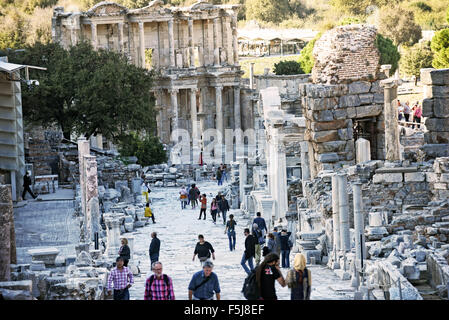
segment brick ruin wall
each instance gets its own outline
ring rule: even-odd
[[[323,83],[327,84],[348,83],[352,81],[363,80],[375,80],[380,67],[379,62],[380,55],[375,43],[377,32],[375,27],[364,25],[347,25],[335,28],[323,34],[320,39],[316,41],[313,51],[315,62],[312,72],[312,79],[314,83]]]

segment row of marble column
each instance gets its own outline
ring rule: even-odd
[[[350,227],[349,218],[349,209],[347,185],[347,175],[343,173],[332,175],[332,189],[333,233],[333,245],[334,255],[351,251]],[[361,182],[354,182],[352,185],[353,193],[354,215],[354,232],[355,242],[356,260],[360,269],[362,259],[366,260],[366,254],[364,234],[364,224]]]
[[[232,31],[232,40],[225,37],[226,41],[225,47],[229,64],[238,65],[238,50],[237,27],[237,18],[234,14],[231,18],[230,26]],[[213,19],[214,66],[220,66],[220,34],[227,35],[227,31],[222,33],[219,24],[222,23],[222,28],[226,29],[228,25],[226,17],[218,17]],[[174,19],[167,20],[168,30],[169,54],[170,67],[176,67],[174,29]],[[145,43],[144,22],[138,22],[139,34],[139,48],[138,61],[136,64],[142,67],[146,67],[145,56]],[[194,19],[188,19],[188,38],[189,62],[190,67],[195,67],[194,42]],[[91,33],[92,45],[96,50],[98,47],[98,40],[97,25],[101,23],[92,21],[90,24],[91,28]],[[118,30],[119,48],[120,52],[124,52],[124,22],[117,22]],[[71,28],[71,37],[72,45],[77,43],[78,40],[75,27]],[[200,66],[205,66],[203,48],[200,47],[199,51]],[[209,19],[203,20],[207,22],[202,26],[209,26]],[[159,24],[160,22],[155,22]]]
[[[196,98],[199,88],[190,88],[190,116],[192,123],[192,134],[191,138],[196,140],[200,139],[200,130],[203,130],[202,126],[198,127],[198,113],[203,114],[204,110],[202,110],[202,105],[200,102],[200,111],[197,110],[197,100]],[[215,86],[215,95],[216,119],[215,128],[217,129],[217,133],[221,134],[222,142],[224,139],[224,113],[222,100],[223,90],[223,86]],[[179,117],[178,94],[180,89],[169,89],[170,97],[170,102],[172,113],[171,121],[172,127],[172,131],[179,129]],[[233,86],[234,98],[234,129],[242,129],[241,122],[240,97],[240,86]],[[161,122],[163,110],[162,101],[162,90],[158,90],[156,93],[158,116],[157,121],[159,125],[159,130],[158,135],[161,136],[162,126],[162,122]]]

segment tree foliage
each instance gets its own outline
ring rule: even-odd
[[[435,33],[434,37],[432,38],[431,45],[431,49],[434,55],[432,63],[433,67],[438,69],[443,68],[449,68],[449,28],[446,28]]]
[[[300,63],[292,60],[285,60],[274,64],[273,72],[277,75],[289,75],[304,74],[304,72],[301,67]]]
[[[157,137],[151,136],[146,134],[142,139],[137,132],[131,132],[126,134],[121,135],[118,140],[119,142],[119,153],[123,156],[136,156],[139,164],[143,166],[147,166],[167,162],[167,156],[162,144]]]
[[[288,0],[246,0],[246,20],[257,20],[265,22],[274,22],[278,23],[286,18],[290,11]]]
[[[418,42],[422,35],[421,27],[414,22],[414,15],[412,11],[404,9],[400,7],[386,7],[381,11],[379,31],[381,34],[393,40],[395,45],[406,44],[404,45],[410,46]]]
[[[100,133],[108,139],[114,139],[130,130],[145,130],[150,133],[155,132],[155,124],[153,107],[154,99],[150,92],[153,79],[152,73],[127,63],[126,58],[117,53],[103,50],[94,51],[91,45],[83,42],[66,50],[58,44],[37,44],[26,48],[25,53],[17,53],[10,56],[10,62],[46,67],[48,71],[30,71],[30,78],[39,80],[39,85],[23,86],[22,94],[23,98],[23,113],[26,120],[46,126],[54,124],[59,124],[66,138],[70,138],[72,132],[83,135],[88,138],[93,134]]]
[[[404,48],[403,54],[401,55],[400,64],[400,70],[407,75],[419,77],[420,73],[420,69],[432,67],[433,54],[430,48],[430,42],[426,42],[424,43],[418,43],[411,47]]]
[[[321,32],[316,35],[314,39],[307,43],[307,44],[301,51],[298,61],[300,64],[301,68],[306,74],[311,73],[313,66],[314,66],[313,49],[316,41],[321,37],[322,33]]]
[[[378,49],[380,53],[380,59],[379,63],[382,65],[385,64],[389,64],[392,66],[389,74],[393,74],[396,70],[398,66],[398,63],[400,59],[400,54],[397,48],[393,43],[391,39],[385,37],[378,33],[377,35],[375,44]]]

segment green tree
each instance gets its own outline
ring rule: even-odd
[[[19,63],[46,67],[48,71],[30,71],[30,78],[39,80],[39,85],[23,86],[23,111],[25,119],[45,126],[59,123],[65,138],[69,138],[72,132],[84,135],[87,139],[93,134],[100,133],[108,139],[114,139],[130,130],[145,130],[150,133],[155,132],[154,99],[150,92],[153,79],[152,73],[127,63],[126,58],[117,53],[103,50],[94,51],[90,44],[82,42],[77,45],[65,50],[58,44],[37,44],[26,48],[26,52],[12,55],[9,61]]]
[[[396,46],[394,45],[392,40],[381,35],[382,34],[377,34],[376,40],[375,44],[378,49],[380,53],[380,59],[379,64],[389,64],[392,66],[389,74],[393,74],[396,70],[398,66],[398,63],[400,59],[400,54]]]
[[[407,75],[416,77],[416,80],[420,75],[420,69],[432,67],[433,54],[430,48],[430,42],[424,43],[418,43],[411,47],[405,48],[399,63],[401,72],[403,72]]]
[[[438,69],[443,68],[449,68],[449,28],[446,28],[435,33],[435,34],[431,41],[431,49],[434,55],[432,63],[433,67]]]
[[[119,142],[119,152],[121,156],[136,156],[139,164],[143,166],[147,166],[167,162],[167,155],[161,143],[157,137],[146,134],[142,139],[138,133],[133,131],[133,132],[128,133],[120,136],[118,140]]]
[[[298,59],[299,65],[300,63],[301,68],[306,74],[311,73],[313,66],[314,66],[313,49],[316,41],[321,37],[322,33],[321,32],[316,35],[314,39],[307,43],[307,44],[301,51],[301,53]]]
[[[331,0],[330,3],[334,8],[349,14],[356,15],[362,15],[367,14],[367,9],[371,6],[375,6],[379,7],[391,2],[396,3],[400,2],[400,0],[391,0],[393,1],[385,0]]]
[[[414,14],[412,11],[398,7],[385,7],[381,12],[379,29],[379,33],[393,40],[395,45],[399,45],[403,44],[409,46],[417,43],[422,36],[422,31],[420,26],[415,23]]]
[[[274,64],[273,72],[277,75],[287,75],[304,74],[304,72],[301,68],[301,64],[298,62],[291,60],[285,60]]]
[[[256,20],[266,22],[273,22],[278,23],[285,19],[289,15],[290,11],[288,0],[246,0],[246,20]]]

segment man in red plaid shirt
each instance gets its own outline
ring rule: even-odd
[[[129,293],[128,288],[130,288],[133,283],[133,275],[129,268],[124,266],[124,260],[121,256],[116,259],[116,267],[111,271],[108,279],[108,283],[107,287],[109,296],[111,294],[112,284],[113,282],[114,292],[114,300],[129,300]]]
[[[168,276],[162,273],[162,262],[154,262],[152,265],[152,270],[155,273],[146,280],[145,289],[144,300],[175,300],[173,288],[172,279]]]

